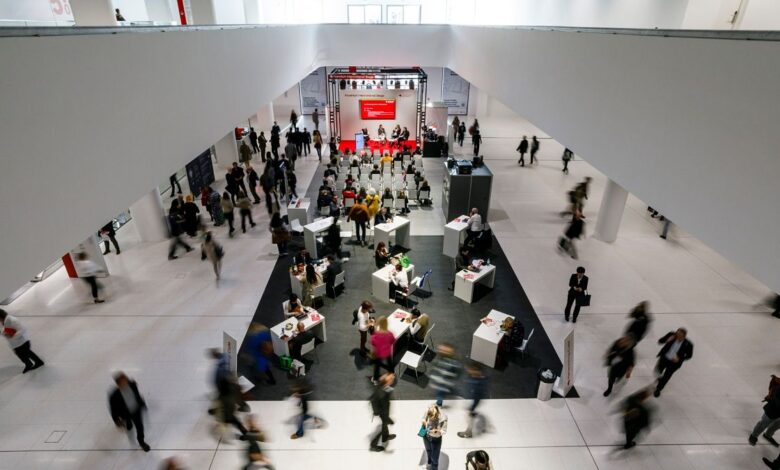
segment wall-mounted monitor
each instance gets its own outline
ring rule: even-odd
[[[395,120],[396,116],[396,100],[372,99],[367,99],[359,101],[361,119],[366,120]]]

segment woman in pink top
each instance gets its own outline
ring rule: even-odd
[[[372,382],[378,381],[380,368],[383,367],[387,370],[392,373],[394,370],[392,362],[393,350],[393,346],[395,342],[395,338],[392,332],[388,331],[388,321],[386,316],[380,316],[377,321],[377,329],[371,338],[371,342],[373,349],[373,358],[374,368]]]

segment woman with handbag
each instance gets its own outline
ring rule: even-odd
[[[439,460],[443,436],[447,430],[447,418],[438,405],[434,404],[429,407],[422,420],[422,425],[418,434],[422,437],[427,455],[427,468],[434,470],[438,470]]]
[[[377,319],[374,333],[371,337],[373,369],[372,383],[376,384],[379,378],[380,367],[384,368],[389,372],[394,373],[393,360],[393,346],[395,342],[395,336],[388,329],[388,320],[386,316],[382,316]]]
[[[279,212],[274,212],[269,225],[269,230],[272,234],[272,243],[277,245],[280,257],[287,255],[287,244],[291,238],[290,234],[289,227],[282,219]]]

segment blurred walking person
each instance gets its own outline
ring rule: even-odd
[[[81,279],[85,281],[90,286],[92,298],[94,303],[102,303],[105,301],[99,297],[100,286],[96,278],[97,274],[102,273],[102,268],[89,258],[86,252],[80,252],[77,256],[76,265]]]
[[[202,251],[211,263],[217,280],[220,280],[221,273],[222,259],[224,255],[224,249],[214,239],[210,231],[207,231],[204,236],[201,249]]]
[[[443,435],[447,433],[447,418],[439,406],[435,404],[430,406],[423,417],[420,433],[422,437],[427,456],[427,467],[431,470],[438,470]]]
[[[396,438],[396,434],[390,434],[388,426],[394,423],[390,416],[390,404],[393,390],[392,385],[395,379],[394,373],[387,372],[380,377],[379,382],[375,387],[369,401],[371,405],[373,416],[378,416],[381,421],[380,427],[370,441],[370,451],[381,452],[385,450],[388,441]]]
[[[565,149],[562,156],[563,166],[562,172],[568,175],[569,173],[568,165],[571,160],[573,159],[574,155],[572,151],[568,148],[565,148]]]
[[[650,410],[646,403],[650,396],[650,389],[643,389],[638,392],[628,397],[624,403],[623,412],[623,418],[626,441],[623,449],[630,449],[636,445],[635,440],[639,433],[650,426],[651,416]]]
[[[488,380],[484,373],[480,364],[476,362],[473,362],[466,367],[466,371],[468,375],[467,380],[467,392],[472,401],[468,411],[468,422],[466,430],[456,433],[460,438],[469,438],[473,437],[473,432],[475,423],[479,415],[476,410],[482,399],[487,398],[488,394]]]
[[[476,130],[475,130],[472,136],[473,152],[474,156],[478,156],[481,143],[482,143],[482,138],[480,133],[478,129]]]
[[[609,368],[608,373],[608,387],[603,393],[603,397],[608,397],[611,393],[615,382],[624,378],[629,379],[635,365],[635,355],[634,351],[635,341],[632,335],[628,334],[615,341],[606,355],[606,366]]]
[[[520,158],[518,162],[523,168],[525,165],[525,155],[528,151],[529,143],[526,136],[523,136],[522,140],[516,149],[516,151],[520,153]]]
[[[585,225],[580,210],[575,210],[570,223],[563,235],[559,238],[558,245],[559,250],[563,251],[569,254],[572,259],[578,259],[578,254],[574,240],[582,237]]]
[[[4,310],[0,308],[0,324],[2,327],[2,334],[7,340],[11,348],[17,356],[24,364],[23,374],[36,369],[44,365],[44,361],[31,350],[31,344],[25,327],[21,324],[17,318],[9,314]]]
[[[241,438],[248,442],[247,453],[247,457],[248,461],[242,470],[252,470],[260,468],[264,468],[268,470],[275,470],[270,461],[265,455],[259,443],[266,440],[265,435],[259,427],[257,423],[257,417],[251,414],[246,417],[246,423],[247,433]]]
[[[252,204],[249,198],[243,191],[239,191],[238,198],[236,205],[239,207],[239,211],[241,219],[241,223],[242,233],[246,233],[246,221],[248,218],[251,228],[256,226],[252,218]]]
[[[100,229],[100,234],[106,238],[104,241],[104,248],[103,255],[111,252],[110,248],[109,241],[113,244],[116,250],[116,254],[119,255],[121,252],[120,248],[115,236],[116,234],[113,224],[113,221],[110,221]]]
[[[377,384],[379,377],[380,368],[384,368],[389,372],[394,373],[393,356],[393,346],[395,343],[395,337],[393,333],[388,330],[388,320],[386,316],[380,316],[376,322],[376,329],[373,335],[371,335],[371,343],[373,351],[373,375],[370,376],[372,383]]]
[[[222,196],[220,207],[223,214],[228,223],[229,229],[228,236],[232,237],[235,231],[234,222],[234,205],[231,199],[231,196],[228,191],[225,191]]]
[[[173,200],[169,211],[168,222],[171,239],[168,256],[169,260],[177,259],[176,250],[179,245],[183,246],[188,253],[194,249],[181,239],[181,236],[183,232],[184,218],[179,205],[179,200]]]
[[[182,190],[176,174],[176,172],[169,177],[169,181],[171,186],[171,193],[170,197],[173,198],[175,195],[175,190],[178,189],[178,194],[182,194]]]
[[[529,165],[533,165],[535,160],[537,164],[538,162],[538,158],[537,160],[536,155],[540,148],[540,143],[536,136],[533,136],[532,139],[530,149],[530,158]]]
[[[309,409],[310,405],[309,403],[313,393],[313,387],[309,382],[304,379],[301,379],[292,386],[292,396],[298,400],[298,404],[300,411],[297,421],[298,423],[296,432],[289,437],[294,440],[304,436],[304,431],[306,420],[313,419],[315,427],[320,427],[322,424],[322,419],[311,414]]]
[[[633,308],[629,315],[632,320],[625,333],[632,335],[636,344],[638,344],[645,336],[651,320],[648,310],[649,310],[649,301],[642,301]]]
[[[252,378],[252,382],[256,384],[264,383],[270,385],[276,384],[276,381],[271,370],[271,361],[273,353],[273,346],[270,331],[266,326],[260,323],[252,322],[248,329],[244,355],[241,356],[253,367]]]
[[[220,412],[218,416],[220,431],[217,435],[222,436],[222,426],[233,425],[238,429],[242,437],[247,434],[247,430],[236,416],[236,412],[240,406],[244,403],[241,397],[241,391],[236,376],[232,373],[222,375],[218,384],[218,402],[220,406]]]
[[[430,379],[430,385],[436,392],[436,404],[441,407],[445,397],[452,394],[455,390],[457,381],[461,372],[461,365],[455,355],[455,349],[453,345],[444,342],[437,345],[436,357],[432,365],[432,371]]]
[[[116,426],[131,431],[135,425],[136,431],[136,435],[138,443],[145,452],[149,452],[150,446],[145,442],[143,418],[142,413],[147,407],[145,402],[138,389],[137,383],[129,378],[122,372],[118,372],[114,377],[116,387],[109,395],[109,403],[111,416]]]

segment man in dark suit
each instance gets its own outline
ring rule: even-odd
[[[105,240],[104,241],[104,255],[111,252],[110,247],[109,240],[114,246],[116,250],[116,254],[118,255],[121,253],[120,248],[117,241],[115,237],[116,234],[113,225],[113,221],[109,221],[106,225],[101,228],[100,233],[109,239]]]
[[[260,150],[258,146],[258,136],[256,132],[253,127],[250,127],[249,139],[252,147],[252,153],[256,153]]]
[[[521,166],[525,166],[524,157],[525,155],[528,151],[529,144],[527,139],[524,135],[519,145],[516,150],[520,153],[520,158],[518,162]]]
[[[393,389],[391,386],[395,378],[393,373],[388,372],[381,376],[370,399],[373,415],[379,417],[381,421],[381,425],[378,432],[372,437],[370,444],[370,450],[376,452],[383,452],[388,441],[394,439],[397,435],[389,433],[389,426],[393,421],[390,416],[390,402]]]
[[[145,452],[149,452],[150,446],[144,441],[144,430],[142,418],[142,412],[146,408],[146,404],[139,392],[136,382],[129,379],[123,372],[119,372],[114,377],[117,388],[110,393],[109,398],[109,402],[111,415],[114,422],[118,427],[125,427],[129,432],[135,424],[138,443]]]
[[[261,200],[256,190],[258,184],[260,179],[256,171],[253,167],[249,166],[247,169],[247,180],[249,185],[249,189],[254,199],[254,204],[260,204]]]
[[[572,304],[574,304],[574,310],[572,319],[572,323],[576,323],[580,310],[582,300],[588,287],[588,276],[585,276],[585,268],[581,266],[576,268],[576,273],[572,274],[569,281],[569,288],[567,302],[565,309],[565,321],[569,321]]]
[[[306,129],[308,128],[304,128],[303,132],[301,137],[303,146],[303,155],[308,156],[310,152],[310,146],[312,138],[311,133]]]
[[[674,332],[670,332],[663,336],[657,343],[664,344],[657,356],[659,358],[656,367],[656,371],[660,376],[653,396],[659,397],[661,392],[673,374],[681,367],[683,363],[691,358],[693,354],[693,344],[687,338],[687,330],[683,328],[679,328]]]

